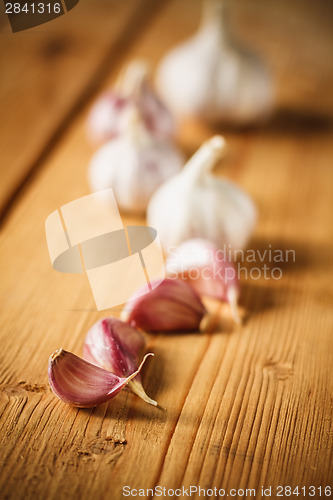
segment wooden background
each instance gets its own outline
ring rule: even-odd
[[[145,56],[155,65],[167,49],[194,31],[198,23],[200,8],[198,0],[112,0],[82,1],[68,15],[26,32],[11,34],[2,13],[0,41],[1,151],[1,259],[0,374],[1,394],[0,497],[5,498],[122,499],[122,487],[145,488],[161,485],[170,488],[193,485],[223,488],[257,488],[272,486],[273,499],[278,485],[332,487],[332,402],[333,302],[332,282],[333,92],[333,11],[329,1],[233,1],[230,10],[231,22],[239,37],[257,47],[268,59],[277,83],[277,113],[265,128],[242,131],[222,130],[230,145],[230,155],[218,171],[236,181],[251,194],[259,207],[259,223],[250,246],[254,249],[295,249],[297,261],[284,264],[282,280],[243,280],[241,303],[246,320],[242,328],[232,326],[227,307],[212,303],[208,305],[217,315],[213,332],[202,334],[149,336],[148,344],[155,355],[144,368],[143,379],[148,393],[168,411],[152,408],[125,390],[111,402],[95,409],[81,410],[68,407],[54,397],[47,382],[48,355],[61,346],[79,355],[87,329],[106,312],[97,314],[86,276],[55,273],[50,264],[44,233],[45,218],[60,205],[88,193],[86,169],[93,150],[86,140],[85,121],[90,105],[101,90],[113,83],[122,65],[135,56]],[[178,143],[189,156],[203,141],[217,131],[190,121],[181,126]],[[145,222],[127,217],[124,222]]]

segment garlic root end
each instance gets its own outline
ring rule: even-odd
[[[238,293],[236,288],[232,287],[228,290],[227,294],[229,305],[230,305],[231,315],[233,319],[238,325],[242,325],[242,319],[239,315],[238,310]]]
[[[138,396],[147,403],[153,406],[158,406],[158,403],[147,395],[142,386],[141,383],[138,382],[134,380],[131,380],[128,384],[128,385],[132,392]]]

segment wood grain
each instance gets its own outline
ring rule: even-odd
[[[28,184],[8,215],[1,236],[1,351],[0,358],[1,408],[0,481],[2,498],[81,498],[122,498],[122,487],[153,488],[157,485],[174,488],[198,485],[204,488],[255,488],[259,499],[261,487],[296,486],[332,486],[332,437],[333,383],[331,373],[333,313],[332,308],[332,166],[333,144],[332,121],[319,113],[330,114],[333,92],[319,98],[332,76],[331,68],[316,70],[324,62],[333,37],[326,29],[324,2],[307,10],[321,36],[312,42],[312,54],[322,54],[322,61],[316,65],[311,55],[303,53],[300,44],[305,21],[296,19],[297,5],[287,12],[282,1],[272,14],[257,2],[258,16],[238,4],[234,11],[235,27],[247,26],[244,31],[266,54],[272,54],[272,65],[279,82],[278,102],[283,109],[267,127],[240,132],[227,130],[223,131],[230,145],[229,156],[217,172],[235,180],[250,193],[258,205],[260,217],[250,248],[262,252],[266,249],[295,250],[295,261],[280,263],[283,274],[281,280],[247,279],[243,270],[241,307],[245,315],[244,326],[236,327],[232,324],[227,306],[210,301],[207,305],[217,319],[213,331],[202,334],[148,336],[148,348],[156,354],[144,368],[143,381],[147,391],[166,411],[151,407],[125,391],[107,405],[87,410],[72,409],[58,401],[49,390],[46,373],[48,356],[61,346],[79,355],[87,329],[107,312],[96,312],[88,282],[84,275],[68,275],[54,272],[50,264],[44,234],[44,220],[56,207],[88,193],[85,172],[92,151],[85,138],[86,107],[79,113]],[[155,63],[168,47],[196,27],[200,4],[176,0],[167,4],[122,54],[121,60],[100,83],[106,86],[113,81],[120,65],[136,55],[145,55]],[[189,154],[214,131],[199,123],[183,123],[179,138],[181,146]],[[298,75],[304,75],[303,61],[307,58],[312,61],[312,90],[296,85]],[[276,24],[276,18],[285,20],[283,37]],[[124,217],[126,223],[143,223],[144,219]],[[264,263],[245,263],[248,272]],[[309,92],[318,99],[308,104]],[[285,50],[294,40],[295,50]],[[119,315],[117,308],[106,313]]]

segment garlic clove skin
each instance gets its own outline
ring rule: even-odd
[[[124,121],[123,117],[129,108],[134,107],[142,116],[146,127],[152,134],[161,139],[171,139],[175,134],[175,122],[169,111],[153,90],[149,82],[149,67],[146,61],[140,60],[133,60],[124,70],[115,86],[112,90],[103,93],[94,104],[88,117],[87,124],[87,132],[90,139],[94,144],[101,144],[120,135],[124,129]]]
[[[175,122],[171,114],[165,105],[157,95],[151,86],[149,81],[150,73],[149,63],[142,59],[135,59],[126,67],[117,84],[118,93],[127,97],[129,106],[135,106],[137,110],[143,118],[144,123],[148,130],[154,135],[162,139],[170,140],[175,136],[176,128]]]
[[[49,382],[52,390],[55,395],[64,402],[72,406],[83,408],[93,407],[105,403],[118,394],[130,380],[138,375],[145,361],[152,353],[146,355],[136,371],[135,371],[127,377],[119,377],[80,358],[73,354],[62,349],[54,352],[49,359],[48,374]]]
[[[183,241],[194,238],[201,238],[211,241],[219,248],[229,244],[233,251],[244,248],[254,228],[257,216],[254,204],[248,195],[240,188],[230,181],[212,176],[210,172],[223,155],[226,147],[223,137],[215,136],[203,144],[183,168],[181,172],[162,185],[155,193],[149,203],[147,211],[148,224],[157,230],[162,247],[167,255],[173,247],[177,246]]]
[[[145,346],[145,338],[143,334],[135,328],[124,322],[112,317],[99,320],[92,326],[88,332],[84,343],[83,352],[83,358],[87,361],[106,370],[122,378],[126,378],[138,369],[138,361]],[[141,380],[141,375],[139,374],[127,383],[132,392],[136,394],[149,404],[156,406],[157,402],[150,398],[144,391]]]
[[[198,294],[189,284],[177,279],[164,279],[162,283],[147,294],[135,298],[126,304],[123,311],[123,317],[126,317],[128,323],[144,330],[151,332],[178,332],[195,331],[199,330],[201,321],[207,312]]]
[[[87,133],[90,139],[93,144],[100,144],[106,142],[106,141],[119,135],[122,125],[121,117],[128,104],[128,99],[123,97],[122,97],[113,91],[109,91],[103,93],[94,104],[88,117],[87,128]]]
[[[184,158],[177,149],[168,143],[151,135],[145,126],[139,114],[131,107],[126,116],[127,128],[121,136],[103,145],[94,155],[89,165],[88,174],[89,183],[92,191],[98,191],[113,187],[114,194],[120,209],[126,212],[137,213],[144,213],[151,197],[158,187],[178,172],[184,164]]]
[[[141,98],[138,104],[138,108],[142,114],[146,127],[152,134],[161,139],[166,140],[172,140],[176,133],[176,126],[175,121],[170,112],[165,105],[151,89],[145,81],[142,86],[141,94]]]
[[[237,324],[241,323],[237,308],[240,286],[235,267],[231,262],[228,262],[223,254],[214,244],[207,240],[197,238],[185,241],[171,252],[165,262],[165,268],[168,276],[173,279],[178,278],[189,282],[199,294],[230,303],[231,315]]]
[[[145,337],[141,332],[128,324],[118,319],[112,317],[108,317],[99,320],[91,327],[87,333],[84,343],[83,352],[84,359],[121,377],[126,376],[137,369],[137,362],[145,347]]]
[[[265,120],[272,110],[274,93],[272,78],[265,63],[258,55],[235,42],[229,32],[223,0],[205,0],[202,21],[196,34],[187,41],[169,52],[159,65],[157,76],[157,87],[161,95],[169,107],[176,115],[185,116],[194,116],[214,124],[222,122],[237,125],[242,125]]]

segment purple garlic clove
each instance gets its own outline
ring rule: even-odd
[[[88,332],[84,343],[83,354],[83,358],[93,364],[111,372],[117,376],[125,378],[137,370],[139,360],[145,345],[145,338],[143,334],[135,328],[124,322],[115,318],[110,317],[99,320],[92,326]],[[147,396],[143,388],[140,373],[136,377],[128,382],[128,387],[137,395],[150,404],[156,406],[157,402]]]
[[[174,332],[197,331],[203,318],[207,312],[198,294],[189,284],[177,279],[165,279],[155,288],[147,294],[137,297],[127,303],[122,314],[126,317],[128,323],[144,330],[152,332]]]
[[[169,111],[155,93],[149,83],[149,68],[145,61],[137,60],[133,60],[121,75],[114,89],[106,92],[100,96],[95,103],[88,117],[87,128],[88,135],[93,143],[98,144],[105,142],[116,137],[122,133],[126,124],[124,118],[130,108],[134,108],[139,112],[142,117],[146,127],[152,134],[161,139],[171,139],[175,132],[175,123]]]
[[[138,375],[145,361],[152,353],[147,354],[138,368],[127,377],[120,377],[88,362],[67,351],[61,349],[54,352],[49,359],[48,374],[49,382],[52,390],[56,396],[64,402],[70,405],[83,408],[96,406],[104,403],[116,396],[132,379]]]
[[[239,282],[234,265],[226,260],[224,254],[210,241],[198,238],[188,240],[182,243],[170,253],[165,263],[166,271],[169,277],[182,279],[190,283],[200,295],[203,295],[230,303],[231,313],[233,318],[236,323],[241,323],[237,308],[239,293]]]

